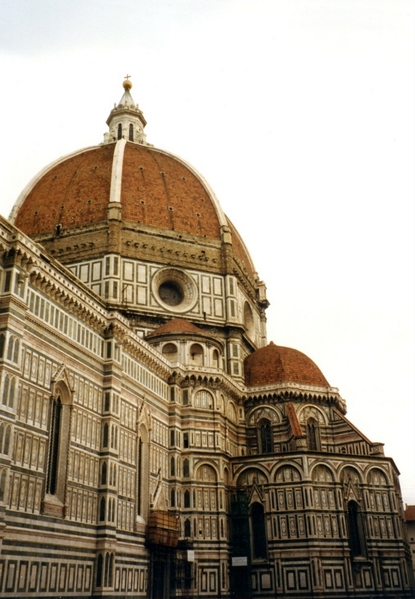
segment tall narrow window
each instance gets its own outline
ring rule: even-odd
[[[270,421],[266,419],[261,419],[259,423],[259,448],[261,453],[265,454],[272,453],[273,449],[272,429]]]
[[[99,519],[100,521],[104,521],[105,520],[106,502],[104,497],[102,497],[100,501],[100,506]]]
[[[4,443],[3,452],[5,455],[9,455],[10,441],[11,430],[11,426],[9,424],[5,429]]]
[[[98,554],[97,565],[96,584],[97,587],[101,587],[102,585],[103,562],[103,558],[102,554]]]
[[[190,494],[189,490],[186,490],[184,493],[184,508],[190,508]],[[188,536],[190,535],[185,535]]]
[[[183,475],[184,477],[188,477],[190,476],[189,461],[188,459],[184,459],[183,464]]]
[[[191,524],[190,519],[186,519],[184,525],[184,536],[186,537],[190,537],[191,535]]]
[[[117,138],[119,141],[122,137],[122,124],[120,123],[118,124],[117,133]]]
[[[101,483],[102,485],[106,485],[107,483],[107,465],[105,461],[102,465],[101,474]]]
[[[52,394],[50,402],[49,423],[49,428],[48,435],[49,439],[48,454],[48,465],[45,484],[45,489],[46,495],[44,499],[43,508],[45,514],[50,514],[57,515],[57,499],[60,506],[59,511],[61,516],[64,516],[64,508],[65,492],[67,481],[67,472],[68,458],[70,443],[69,432],[71,428],[71,415],[72,395],[65,381],[61,380],[52,383]],[[53,501],[48,497],[52,495],[56,497]],[[61,374],[66,378],[66,373]]]
[[[57,487],[59,453],[59,444],[61,428],[61,418],[62,406],[60,397],[58,396],[54,402],[53,400],[50,436],[49,465],[49,469],[47,485],[47,493],[53,495],[56,493]]]
[[[15,379],[13,378],[12,377],[10,385],[9,398],[9,407],[12,408],[14,407],[15,387]]]
[[[142,423],[139,428],[139,432],[140,436],[138,442],[137,469],[137,516],[144,519],[147,517],[148,507],[148,494],[147,490],[149,471],[149,437],[148,432],[145,426]]]
[[[129,124],[129,141],[134,141],[134,131],[133,124]]]
[[[6,477],[6,469],[2,469],[4,470],[0,471],[0,502],[4,502],[5,500]]]
[[[9,394],[9,390],[10,380],[8,375],[6,373],[3,391],[3,395],[2,402],[4,405],[7,405],[7,399]]]
[[[251,510],[251,520],[252,542],[252,553],[254,559],[267,559],[267,551],[266,534],[264,510],[263,506],[259,503],[253,503]]]
[[[352,557],[366,556],[366,547],[362,515],[358,503],[354,501],[349,501],[348,506],[348,519],[349,537],[349,541]]]
[[[105,423],[103,427],[103,439],[102,444],[103,442],[103,448],[109,447],[108,446],[109,427],[108,423]]]
[[[312,451],[320,451],[320,436],[319,425],[317,421],[313,418],[308,418],[306,428],[307,437],[307,441],[308,449]]]

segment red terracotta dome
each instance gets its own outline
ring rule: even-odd
[[[329,384],[320,370],[313,361],[300,351],[290,348],[277,346],[272,341],[268,346],[261,348],[253,353],[245,359],[245,382],[247,386],[254,387],[265,386],[282,383],[295,383],[323,387],[329,387]]]
[[[165,323],[155,330],[150,333],[147,338],[163,335],[167,335],[172,334],[172,335],[181,334],[189,334],[205,335],[204,331],[192,323],[185,319],[178,318],[174,318]]]
[[[173,155],[150,146],[123,141],[84,149],[57,161],[48,167],[31,182],[20,196],[11,214],[11,220],[18,228],[31,237],[53,235],[58,226],[62,231],[74,228],[91,226],[106,222],[109,205],[121,204],[121,221],[139,224],[147,228],[163,229],[219,242],[222,238],[221,227],[228,227],[231,233],[234,252],[244,264],[248,272],[253,275],[254,269],[251,259],[238,233],[223,213],[213,192],[205,181],[190,165]]]
[[[173,230],[178,232],[199,235],[214,239],[220,239],[220,217],[209,192],[203,183],[189,167],[172,155],[148,146],[127,142],[120,160],[121,182],[118,200],[121,204],[121,219],[155,227]],[[34,183],[22,200],[16,215],[14,224],[28,235],[35,235],[52,232],[58,223],[64,228],[105,221],[113,183],[113,167],[116,144],[110,144],[85,149],[59,161],[47,169]]]

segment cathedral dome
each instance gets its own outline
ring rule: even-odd
[[[278,346],[272,342],[265,347],[259,349],[245,359],[245,382],[247,386],[254,387],[265,386],[283,383],[295,383],[303,385],[307,385],[323,387],[329,387],[329,384],[320,370],[313,361],[300,351],[290,348]]]
[[[189,164],[171,153],[155,148],[145,141],[144,129],[146,122],[142,113],[131,97],[131,81],[125,81],[123,86],[125,91],[118,105],[113,108],[107,121],[110,130],[105,135],[103,144],[83,149],[59,159],[47,167],[33,179],[19,197],[10,216],[11,221],[26,234],[43,244],[49,239],[59,236],[73,235],[75,231],[89,231],[105,227],[110,220],[119,220],[151,235],[159,235],[166,231],[171,236],[197,238],[220,246],[225,242],[231,242],[234,254],[241,262],[248,275],[254,277],[254,268],[248,252],[240,236],[225,215],[213,191],[201,175]],[[73,257],[64,258],[67,245],[58,250],[62,261],[69,263]]]
[[[63,229],[98,223],[107,220],[107,206],[112,202],[121,203],[121,220],[134,222],[149,226],[172,230],[182,233],[197,234],[212,239],[220,239],[221,216],[208,187],[190,167],[172,155],[152,147],[123,141],[81,150],[58,161],[44,170],[24,192],[15,215],[14,224],[28,235],[33,236],[54,231],[57,224]]]

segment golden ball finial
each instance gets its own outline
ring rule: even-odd
[[[131,90],[132,86],[132,82],[129,80],[130,76],[131,75],[127,75],[124,79],[123,84],[123,88],[126,90]]]

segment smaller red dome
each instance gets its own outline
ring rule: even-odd
[[[158,328],[147,335],[147,338],[163,335],[170,334],[182,334],[187,333],[202,335],[204,334],[204,331],[192,323],[184,319],[178,318],[174,318],[162,325]]]
[[[325,387],[330,386],[321,371],[313,361],[300,351],[290,348],[277,346],[272,342],[267,346],[259,349],[246,358],[244,363],[245,371],[245,382],[247,386],[255,387],[283,383],[296,383],[306,385]]]

